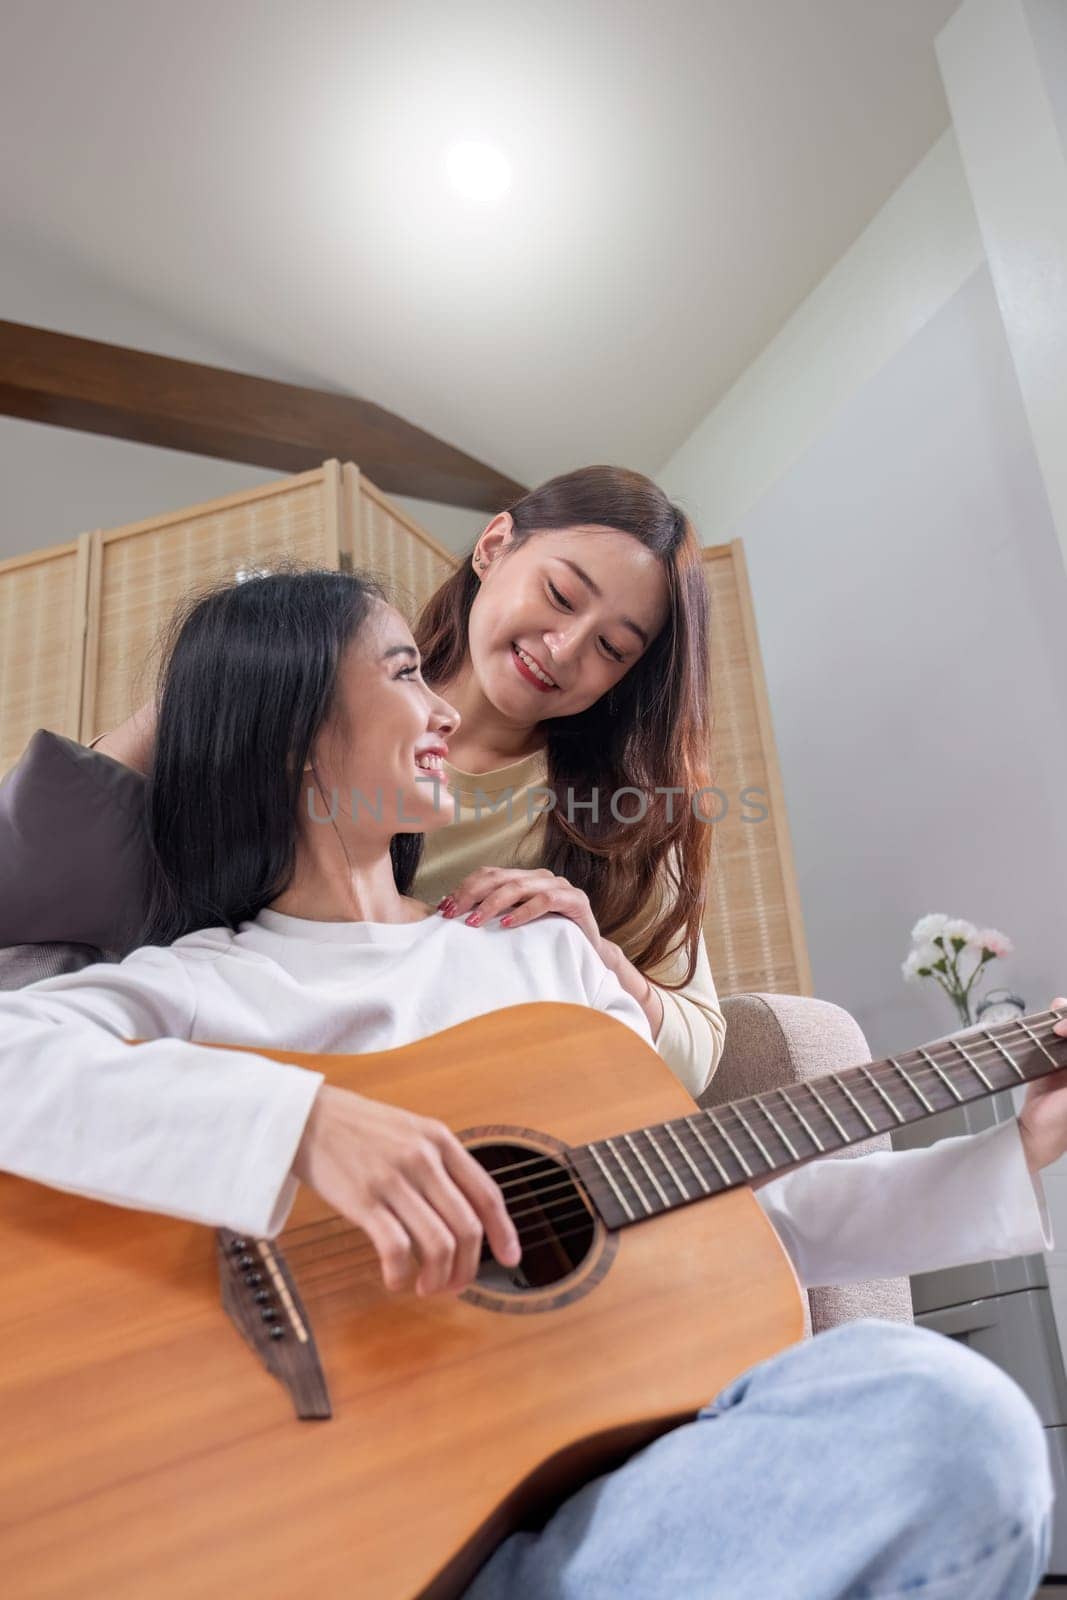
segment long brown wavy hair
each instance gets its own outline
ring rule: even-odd
[[[687,518],[650,479],[636,472],[601,464],[557,476],[503,509],[511,513],[514,547],[544,531],[594,525],[628,532],[661,560],[669,591],[669,619],[643,655],[607,694],[580,714],[543,721],[547,747],[547,785],[557,796],[557,805],[546,814],[543,865],[585,891],[601,932],[608,938],[631,926],[636,943],[628,953],[639,969],[652,968],[684,946],[689,964],[678,989],[690,982],[695,970],[710,857],[709,823],[694,814],[693,796],[710,781],[709,605],[699,543]],[[471,563],[471,551],[425,605],[414,630],[427,682],[445,685],[459,673],[468,655],[468,619],[479,584]],[[610,811],[610,796],[632,787],[648,800],[644,817],[617,821]],[[582,806],[598,790],[599,820]],[[578,824],[560,810],[569,791]],[[636,926],[650,903],[656,907],[649,926]],[[657,788],[683,790],[672,797],[656,793]]]

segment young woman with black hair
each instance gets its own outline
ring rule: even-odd
[[[265,576],[208,593],[180,611],[162,680],[157,736],[145,802],[151,854],[144,942],[119,965],[102,964],[0,996],[0,1059],[16,1109],[0,1136],[0,1164],[15,1172],[102,1198],[259,1233],[277,1231],[301,1177],[368,1234],[380,1255],[387,1286],[398,1285],[417,1258],[422,1291],[461,1287],[473,1277],[484,1230],[497,1253],[512,1260],[518,1243],[497,1188],[447,1128],[325,1085],[317,1073],[179,1042],[200,1040],[328,1051],[389,1049],[495,1008],[547,996],[602,1008],[650,1038],[646,1018],[570,920],[545,918],[514,939],[475,931],[435,915],[410,894],[424,832],[448,824],[429,771],[459,716],[423,680],[410,630],[371,581],[335,571]],[[158,1039],[129,1054],[119,1038]]]
[[[418,653],[403,620],[364,579],[332,572],[258,577],[201,598],[182,621],[165,672],[147,805],[153,859],[146,934],[162,943],[0,997],[0,1166],[81,1194],[268,1235],[281,1229],[301,1179],[370,1236],[391,1289],[415,1274],[421,1292],[461,1289],[477,1272],[483,1230],[498,1261],[515,1263],[519,1244],[500,1191],[447,1127],[328,1085],[313,1071],[195,1041],[333,1052],[387,1049],[499,1006],[545,998],[601,1007],[650,1041],[648,1017],[569,917],[541,916],[509,934],[491,917],[480,933],[435,913],[412,895],[419,835],[448,823],[431,796],[425,760],[462,726],[457,712],[420,678]],[[697,1416],[563,1502],[542,1530],[508,1537],[473,1581],[468,1600],[615,1596],[857,1600],[921,1589],[941,1600],[1004,1600],[1031,1595],[1047,1552],[1051,1491],[1042,1425],[1020,1390],[990,1363],[927,1331],[865,1321],[797,1345],[740,1375]],[[763,1187],[757,1196],[807,1282],[830,1282],[1037,1249],[1047,1242],[1035,1172],[1067,1149],[1067,1094],[1056,1076],[1033,1083],[1018,1121],[926,1150],[805,1166]]]

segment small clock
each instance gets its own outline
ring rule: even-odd
[[[986,1026],[1003,1022],[1010,1022],[1025,1014],[1026,1009],[1025,1000],[1005,989],[989,991],[977,1006],[976,1022]]]

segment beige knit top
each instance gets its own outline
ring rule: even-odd
[[[517,762],[476,775],[444,763],[451,788],[440,787],[439,804],[448,811],[451,822],[428,833],[412,892],[433,907],[475,869],[486,865],[532,867],[540,866],[547,792],[542,790],[547,778],[546,754],[542,750]],[[663,1021],[655,1044],[660,1055],[694,1098],[706,1087],[722,1055],[725,1027],[704,943],[701,937],[696,968],[690,984],[678,991],[662,989],[656,980],[676,981],[686,966],[681,950],[644,975],[657,986],[663,1003]],[[629,957],[653,912],[651,905],[639,920],[613,938]]]

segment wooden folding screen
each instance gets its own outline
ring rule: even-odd
[[[742,544],[739,540],[704,551],[704,565],[711,602],[710,682],[712,711],[711,772],[716,791],[701,810],[718,820],[712,828],[712,863],[704,926],[711,967],[720,995],[758,991],[811,994],[811,978],[780,774]]]
[[[180,596],[241,572],[274,568],[280,561],[371,570],[410,620],[457,560],[350,465],[330,461],[321,468],[257,489],[0,563],[0,774],[14,762],[37,726],[85,740],[118,724],[152,692],[163,631]],[[810,977],[777,760],[742,548],[738,542],[707,549],[704,560],[712,607],[711,684],[714,723],[711,758],[712,780],[720,793],[705,798],[712,863],[705,929],[712,969],[721,994],[758,990],[810,993]]]
[[[86,740],[120,723],[152,693],[163,631],[180,597],[246,571],[272,568],[285,559],[335,568],[339,565],[340,466],[335,460],[316,470],[169,515],[93,534],[81,735]]]
[[[13,764],[33,732],[42,725],[78,738],[81,697],[90,543],[88,534],[75,541],[0,562],[0,774]]]
[[[394,603],[412,626],[421,607],[455,567],[457,559],[390,501],[350,463],[342,468],[342,544],[346,565],[378,576],[391,594]]]

